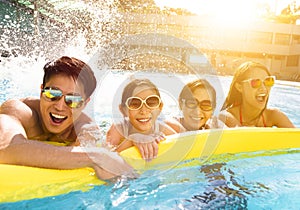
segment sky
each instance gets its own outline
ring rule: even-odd
[[[226,13],[238,12],[242,14],[249,14],[254,12],[257,5],[261,5],[266,4],[270,5],[271,10],[276,14],[279,14],[281,10],[289,4],[295,1],[297,6],[300,6],[300,0],[155,0],[156,4],[161,7],[168,6],[166,7],[181,8],[189,9],[188,10],[197,14],[210,13],[210,14],[219,13],[223,13],[228,12]]]

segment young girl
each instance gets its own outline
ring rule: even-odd
[[[272,108],[267,108],[267,105],[270,91],[275,82],[275,78],[273,77],[265,66],[259,63],[251,61],[249,61],[242,64],[238,67],[231,84],[229,92],[221,111],[219,118],[229,127],[244,126],[267,127],[295,127],[286,115],[278,109]]]
[[[179,105],[183,115],[182,117],[169,120],[165,122],[177,132],[182,132],[194,130],[198,130],[216,128],[221,128],[225,125],[214,116],[213,115],[216,105],[216,94],[215,90],[207,80],[203,79],[200,79],[190,82],[184,86],[179,96]]]
[[[119,109],[125,119],[119,123],[114,123],[112,125],[107,133],[106,141],[111,145],[116,147],[116,151],[120,152],[125,149],[132,146],[137,146],[143,158],[143,159],[150,160],[156,157],[158,152],[158,145],[159,141],[164,139],[164,136],[176,133],[175,131],[165,124],[157,120],[158,117],[163,107],[159,91],[155,85],[149,79],[134,79],[124,88],[120,106],[119,104]]]

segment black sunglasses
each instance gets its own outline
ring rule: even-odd
[[[185,106],[191,109],[196,109],[194,108],[200,107],[201,110],[205,111],[209,111],[213,110],[213,108],[212,104],[210,100],[204,100],[199,102],[198,100],[194,99],[182,99],[183,103],[184,101]]]

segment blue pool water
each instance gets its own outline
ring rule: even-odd
[[[216,164],[177,169],[173,169],[165,172],[149,171],[142,175],[139,179],[126,181],[121,181],[115,184],[98,186],[87,192],[76,191],[68,194],[47,198],[0,204],[0,209],[134,209],[246,209],[299,209],[300,183],[300,174],[299,170],[300,162],[300,152],[291,150],[286,155],[262,156],[244,159],[238,159],[230,161],[225,164]]]
[[[224,156],[226,163],[218,162],[208,162],[204,165],[200,165],[166,170],[167,171],[146,171],[140,178],[133,180],[121,180],[116,183],[110,183],[106,185],[98,186],[86,192],[76,191],[67,194],[46,198],[29,200],[11,203],[0,203],[0,209],[299,209],[300,203],[300,152],[296,149],[264,155],[248,154],[248,158],[242,155]],[[93,116],[95,120],[103,129],[104,133],[112,121],[112,116],[118,116],[117,106],[119,97],[126,80],[132,76],[149,78],[159,86],[165,104],[161,119],[179,113],[176,100],[183,84],[196,76],[186,75],[155,73],[130,73],[126,72],[96,71],[99,83],[93,99],[86,111]],[[28,62],[18,59],[15,61],[2,59],[0,75],[0,104],[8,98],[23,97],[30,95],[39,97],[39,89],[42,77],[41,67],[45,61]],[[277,107],[284,111],[296,126],[300,128],[300,117],[299,106],[300,100],[299,83],[278,81],[272,90],[269,101],[269,106]],[[232,78],[202,75],[215,85],[218,95],[218,107],[221,106]]]

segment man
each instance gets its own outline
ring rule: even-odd
[[[40,99],[28,98],[17,100],[9,100],[3,103],[0,108],[0,163],[24,165],[38,167],[61,169],[71,169],[85,167],[90,167],[94,168],[97,175],[100,179],[109,179],[124,174],[129,176],[133,175],[133,169],[116,153],[111,152],[104,148],[85,148],[74,145],[80,145],[80,139],[85,141],[92,140],[91,135],[86,135],[89,129],[99,129],[86,114],[82,112],[86,105],[90,100],[90,96],[94,92],[97,83],[93,72],[89,66],[81,60],[64,56],[55,61],[47,63],[44,67],[44,72],[43,83],[41,87]],[[58,146],[54,144],[62,144],[66,146]]]

